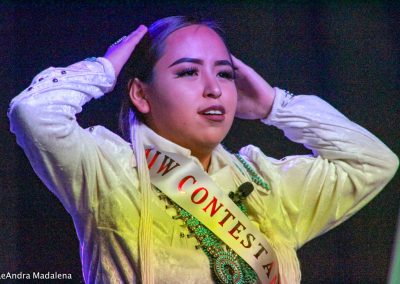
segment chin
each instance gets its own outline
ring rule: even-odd
[[[199,131],[195,133],[190,133],[193,135],[188,135],[185,137],[180,137],[180,141],[174,142],[196,153],[203,153],[210,152],[216,148],[222,141],[226,137],[227,132],[220,129],[218,130],[215,129],[210,131]]]
[[[200,145],[202,145],[203,148],[206,149],[212,150],[218,146],[222,141],[224,139],[225,135],[223,136],[219,135],[218,137],[207,137],[207,139],[203,139],[197,143],[195,144]]]

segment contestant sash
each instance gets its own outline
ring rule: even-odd
[[[278,283],[278,264],[276,256],[273,250],[265,238],[246,216],[228,196],[224,195],[214,182],[195,162],[181,155],[173,153],[165,152],[153,148],[146,150],[146,155],[150,176],[151,182],[155,186],[181,207],[187,211],[209,229],[248,263],[254,270],[263,284],[271,284]]]

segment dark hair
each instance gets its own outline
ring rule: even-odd
[[[165,41],[168,36],[175,31],[182,28],[193,25],[202,25],[208,27],[216,32],[221,38],[224,41],[223,31],[215,21],[189,16],[173,16],[171,17],[163,18],[155,22],[148,28],[148,32],[136,47],[133,53],[125,66],[125,71],[126,75],[129,80],[137,78],[146,83],[150,83],[153,78],[153,68],[164,52],[165,46]],[[129,95],[124,95],[122,101],[119,118],[119,126],[123,136],[127,140],[129,140],[130,131],[129,114],[132,111],[143,121],[142,117],[130,100]],[[132,84],[128,84],[128,92]]]

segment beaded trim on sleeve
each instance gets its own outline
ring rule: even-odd
[[[89,57],[84,60],[84,61],[95,62],[97,61],[97,57]]]
[[[250,176],[253,182],[258,185],[262,187],[268,192],[271,190],[270,186],[265,182],[263,178],[258,174],[257,173],[253,168],[243,157],[238,154],[234,154],[237,159],[239,160]]]

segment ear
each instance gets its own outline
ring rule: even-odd
[[[150,109],[150,105],[147,99],[147,85],[141,81],[137,78],[133,78],[129,83],[130,85],[129,94],[131,101],[135,106],[139,112],[145,114],[149,113]]]

